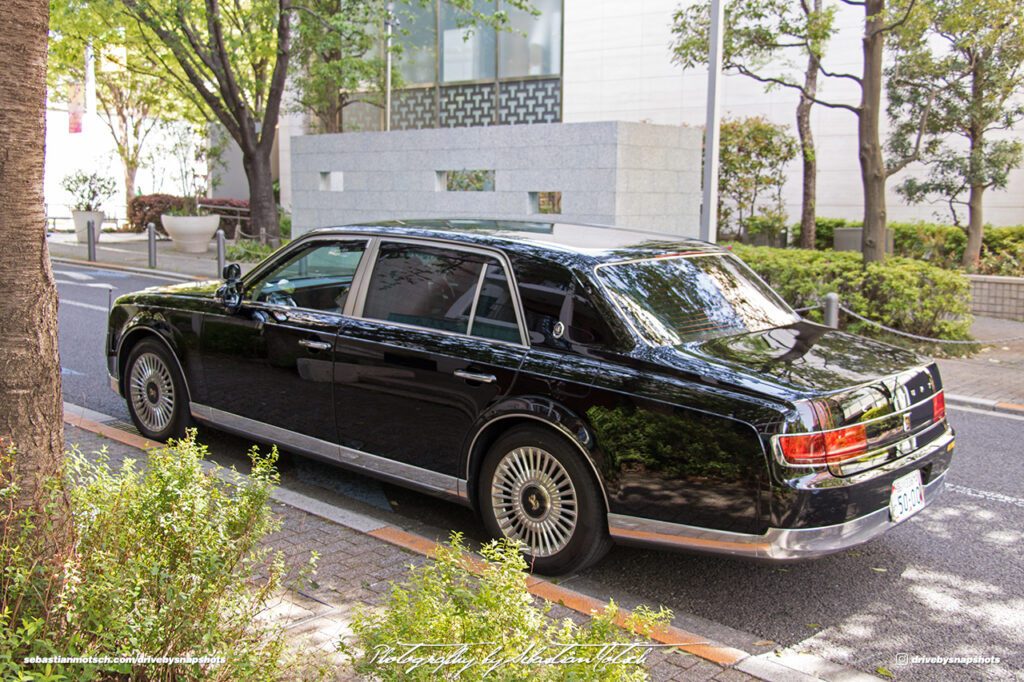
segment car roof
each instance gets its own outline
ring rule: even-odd
[[[713,243],[676,235],[628,228],[582,223],[538,222],[482,219],[402,219],[316,229],[308,234],[371,233],[385,235],[438,238],[463,243],[491,246],[512,253],[535,254],[579,266],[646,258],[678,253],[719,253],[725,251]]]

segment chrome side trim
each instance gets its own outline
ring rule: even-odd
[[[477,431],[470,444],[466,461],[466,478],[462,479],[467,486],[472,462],[471,456],[481,434],[493,424],[504,419],[515,418],[524,418],[538,421],[559,432],[575,445],[580,452],[584,461],[588,464],[594,475],[605,505],[605,509],[610,509],[608,497],[601,477],[586,450],[568,429],[560,425],[556,424],[534,415],[523,413],[516,413],[496,417],[483,424]],[[468,488],[463,488],[463,495],[468,497]]]
[[[458,501],[467,503],[465,482],[457,478],[392,460],[267,424],[208,406],[192,402],[189,406],[192,416],[238,434],[278,444],[335,464],[365,472],[373,477],[394,481],[436,495],[454,498]]]
[[[113,376],[108,374],[110,385],[111,390],[121,397],[120,385],[118,379]]]
[[[808,559],[837,552],[871,540],[898,524],[891,522],[888,506],[845,523],[822,527],[791,529],[771,528],[762,536],[707,529],[667,522],[614,514],[608,514],[609,533],[617,542],[672,549],[694,550],[703,552],[772,560]],[[929,505],[945,486],[945,471],[925,486],[925,504]]]

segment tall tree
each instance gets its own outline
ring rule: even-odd
[[[60,370],[57,342],[57,296],[46,243],[43,188],[48,10],[47,0],[6,0],[0,19],[0,99],[0,236],[0,272],[3,278],[4,295],[0,299],[0,437],[4,448],[12,446],[17,450],[13,473],[22,479],[17,505],[22,508],[38,505],[42,479],[61,470],[63,460],[63,433]]]
[[[140,48],[142,38],[134,22],[129,20],[116,0],[50,0],[50,36],[47,81],[55,98],[67,98],[69,87],[86,82],[86,52],[91,49],[95,54],[95,79],[97,100],[103,111],[102,119],[111,132],[122,167],[126,202],[135,194],[137,170],[143,165],[145,140],[164,117],[179,117],[184,113],[178,99],[167,92],[160,79],[153,75],[155,65],[149,62]]]
[[[817,156],[810,121],[810,111],[815,100],[823,50],[834,33],[834,7],[823,7],[822,0],[802,0],[798,3],[781,0],[742,0],[727,6],[722,67],[773,87],[778,79],[795,84],[799,82],[787,69],[772,68],[771,60],[791,53],[803,55],[806,59],[796,116],[802,159],[802,197],[800,243],[803,248],[813,249],[815,240],[816,188]],[[705,2],[677,11],[674,17],[674,59],[687,68],[707,63],[709,24],[709,3]]]
[[[386,9],[383,0],[307,0],[297,13],[296,22],[294,81],[298,106],[313,115],[317,133],[342,133],[344,108],[355,102],[363,101],[377,91],[384,76],[385,60],[380,53],[381,27],[385,18]]]
[[[984,229],[983,196],[988,189],[1005,189],[1009,172],[1022,164],[1021,140],[992,137],[995,132],[1010,130],[1024,118],[1024,7],[1016,0],[922,0],[914,20],[898,31],[892,52],[895,61],[887,70],[888,113],[893,125],[888,147],[891,154],[904,157],[923,131],[925,138],[921,159],[930,169],[925,179],[909,178],[897,190],[913,203],[935,195],[947,201],[956,224],[961,224],[957,207],[966,206],[968,212],[967,241],[962,264],[969,269],[977,269]],[[924,131],[915,128],[924,110],[930,111]],[[908,0],[896,0],[898,6]]]
[[[168,85],[220,123],[239,146],[249,187],[250,215],[253,230],[268,242],[278,243],[280,239],[279,219],[273,189],[271,156],[291,52],[291,0],[256,0],[221,4],[219,0],[121,0],[128,13],[137,21],[147,39],[148,55],[164,67]]]
[[[727,12],[724,56],[724,63],[736,71],[766,84],[794,89],[806,100],[832,108],[850,111],[858,118],[858,151],[863,191],[863,229],[862,248],[865,263],[884,260],[886,215],[885,186],[887,178],[912,161],[914,157],[898,160],[887,166],[883,158],[879,126],[881,104],[883,52],[886,36],[905,23],[912,15],[916,0],[907,0],[900,14],[892,18],[886,10],[886,0],[839,0],[842,4],[861,7],[863,12],[862,67],[860,75],[828,70],[824,64],[822,47],[836,32],[833,21],[836,5],[828,6],[815,14],[805,0],[800,3],[801,15],[796,14],[787,0],[735,0]],[[805,78],[802,84],[784,70],[778,70],[784,50],[796,47],[820,58],[808,61],[809,67],[816,66],[819,75],[856,83],[861,93],[859,104],[822,100],[817,93],[817,78]],[[688,31],[700,32],[700,23],[692,20],[701,16],[695,9],[677,13],[676,30],[681,37]],[[676,56],[685,67],[700,62],[698,48],[689,46],[691,40],[685,38],[677,43]],[[706,30],[702,45],[707,45]]]

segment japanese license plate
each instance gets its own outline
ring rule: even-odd
[[[893,522],[898,522],[914,514],[925,506],[924,491],[920,471],[916,470],[893,481],[891,490],[890,503],[890,515]]]

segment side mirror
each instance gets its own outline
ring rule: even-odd
[[[236,263],[230,263],[224,267],[222,274],[223,279],[230,284],[238,281],[241,277],[241,267]]]
[[[228,312],[233,313],[237,312],[241,308],[242,299],[241,290],[239,285],[239,281],[241,277],[241,269],[239,265],[234,262],[225,266],[222,273],[225,281],[224,285],[218,290],[217,295]]]

